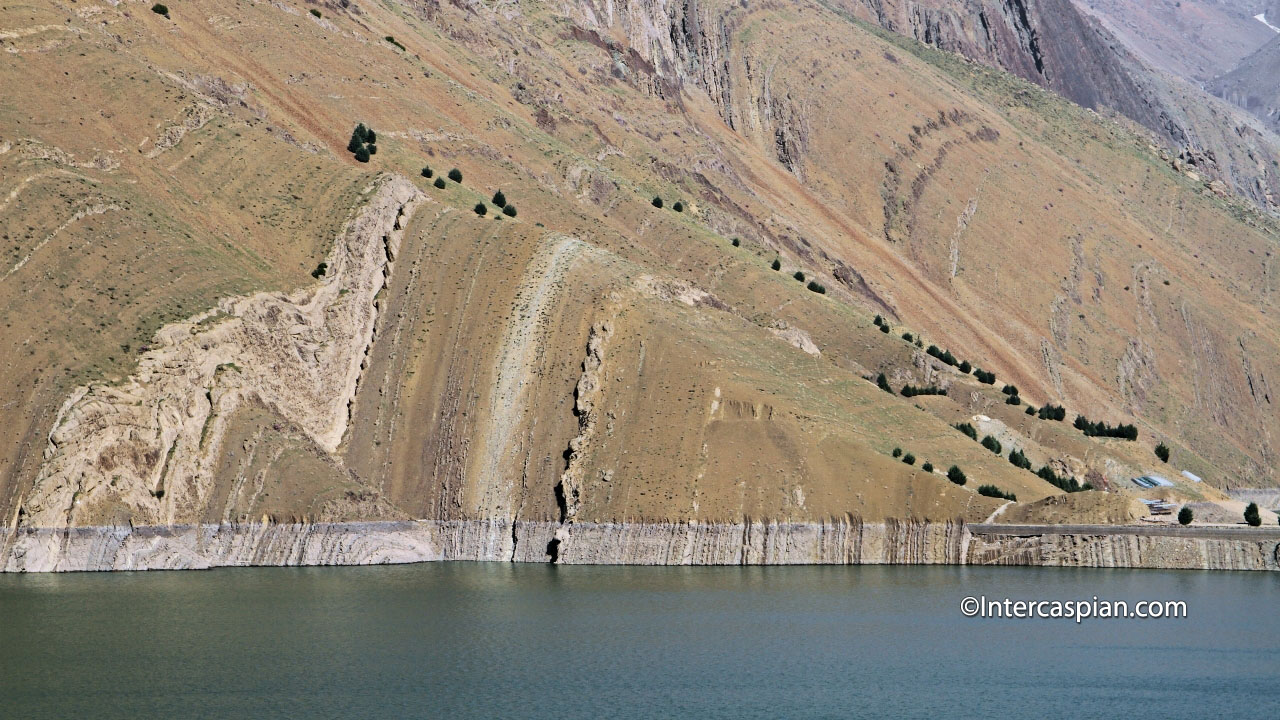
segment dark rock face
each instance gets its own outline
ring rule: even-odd
[[[1110,108],[1163,133],[1159,112],[1145,96],[1147,92],[1135,82],[1128,66],[1134,61],[1107,32],[1077,11],[1069,0],[840,0],[839,4],[860,17],[874,21],[886,29],[1003,69],[1058,93],[1083,106],[1096,109]]]

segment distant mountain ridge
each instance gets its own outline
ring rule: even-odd
[[[1259,117],[1274,132],[1280,132],[1280,33],[1274,39],[1246,58],[1233,70],[1216,79],[1207,86],[1213,94],[1241,107]],[[1276,22],[1280,24],[1280,11],[1276,11]]]

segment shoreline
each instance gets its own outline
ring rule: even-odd
[[[275,524],[265,523],[10,529],[0,540],[0,572],[116,571],[257,566],[367,565],[449,561],[552,562],[567,564],[638,565],[938,564],[1280,571],[1280,528],[992,525],[892,519],[872,524],[848,518],[816,522],[666,523],[569,523],[498,520],[392,521]]]

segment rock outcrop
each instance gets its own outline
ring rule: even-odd
[[[214,310],[164,328],[141,359],[137,372],[121,384],[96,384],[77,388],[62,406],[49,437],[42,469],[16,518],[21,524],[36,527],[75,526],[125,508],[134,523],[161,525],[197,521],[209,500],[216,455],[231,415],[249,401],[261,403],[301,429],[318,447],[331,454],[343,439],[378,311],[378,295],[386,283],[408,217],[423,195],[405,178],[385,177],[366,190],[365,201],[339,237],[315,284],[290,293],[266,293],[223,299]]]

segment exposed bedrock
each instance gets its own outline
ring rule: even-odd
[[[63,405],[49,435],[44,464],[17,518],[19,525],[50,528],[94,523],[94,518],[126,511],[131,521],[143,526],[198,521],[210,500],[216,456],[232,414],[251,400],[270,408],[299,428],[318,447],[331,454],[342,441],[378,313],[378,296],[385,285],[409,215],[423,196],[407,179],[395,176],[381,178],[367,189],[359,210],[336,240],[319,283],[288,293],[264,293],[224,299],[212,310],[186,321],[166,326],[140,360],[137,372],[120,384],[99,383],[76,389]]]
[[[965,524],[898,520],[872,524],[841,518],[824,522],[668,523],[574,523],[572,543],[566,543],[556,561],[562,564],[716,565],[845,564],[957,564],[1244,570],[1280,570],[1280,536],[1259,530],[1256,537],[1226,538],[1123,534],[1049,534],[1021,536],[971,532]],[[0,569],[9,572],[168,569],[199,569],[226,566],[365,565],[449,560],[547,562],[544,549],[561,527],[557,522],[488,521],[190,525],[169,527],[88,527],[64,529],[20,529],[9,534],[0,548]]]

